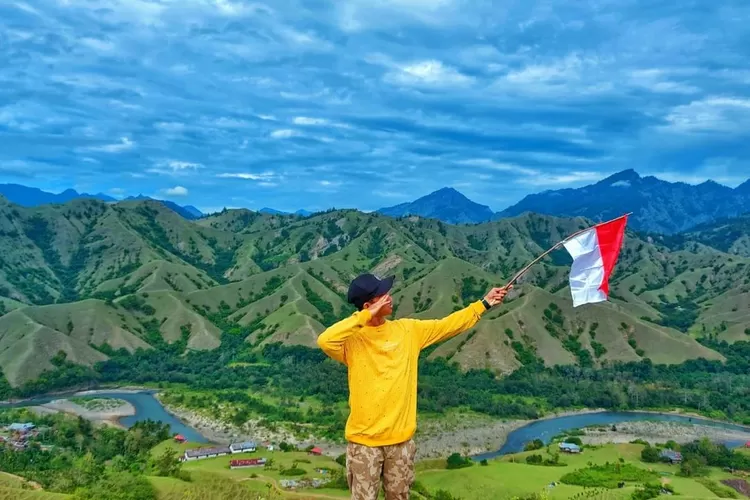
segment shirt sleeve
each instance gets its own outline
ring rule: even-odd
[[[431,345],[453,337],[473,327],[479,320],[486,309],[482,301],[476,301],[463,309],[456,311],[449,315],[440,319],[426,320],[419,320],[415,319],[409,320],[415,331],[420,350],[421,350]]]
[[[363,309],[340,321],[331,326],[321,333],[317,340],[318,346],[331,358],[346,364],[345,353],[345,346],[346,340],[364,326],[365,326],[372,316],[369,310]]]

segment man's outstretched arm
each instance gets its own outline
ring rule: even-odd
[[[491,307],[502,302],[505,296],[512,286],[506,289],[505,287],[492,289],[484,298],[473,303],[463,309],[454,312],[444,318],[431,320],[411,320],[419,336],[420,350],[433,344],[453,337],[473,327],[481,318],[484,312],[488,309],[487,304]]]
[[[340,321],[334,324],[321,333],[317,340],[318,346],[330,357],[342,363],[346,364],[344,349],[345,341],[359,329],[366,325],[372,317],[371,311],[367,309],[363,309]]]

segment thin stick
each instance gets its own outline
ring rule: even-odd
[[[596,224],[595,225],[578,231],[570,235],[553,246],[539,256],[527,265],[512,278],[506,285],[507,287],[513,284],[531,267],[553,251],[561,246],[569,240],[597,226],[609,223],[631,215],[634,212],[630,212],[612,220]]]

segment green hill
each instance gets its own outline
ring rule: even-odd
[[[364,271],[397,275],[394,291],[396,316],[441,317],[481,297],[490,287],[504,284],[519,268],[565,236],[592,223],[584,218],[562,218],[528,214],[478,225],[456,226],[417,217],[395,218],[349,210],[328,211],[307,218],[231,210],[190,222],[158,203],[146,200],[108,204],[91,199],[34,208],[18,207],[0,199],[0,355],[0,366],[11,384],[16,386],[55,366],[61,350],[71,362],[87,365],[107,359],[111,349],[137,349],[184,340],[187,349],[209,350],[219,346],[222,331],[238,331],[254,347],[277,341],[314,347],[316,336],[328,325],[354,310],[344,299],[349,280]],[[710,246],[711,240],[686,235],[680,241],[629,232],[613,278],[610,302],[573,309],[567,285],[570,258],[564,250],[557,250],[523,277],[501,308],[490,313],[473,331],[440,345],[430,356],[448,358],[466,368],[487,368],[504,374],[540,357],[546,365],[569,364],[597,367],[609,362],[648,358],[658,363],[676,363],[695,358],[724,359],[695,340],[702,336],[734,341],[747,339],[750,258]]]

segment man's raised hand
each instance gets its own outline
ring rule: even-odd
[[[376,317],[380,311],[383,307],[392,304],[392,299],[390,295],[386,294],[373,303],[366,308],[371,312],[372,317]]]
[[[502,302],[507,294],[513,287],[513,285],[510,285],[506,287],[498,287],[491,289],[485,297],[485,300],[492,306],[502,303]]]

